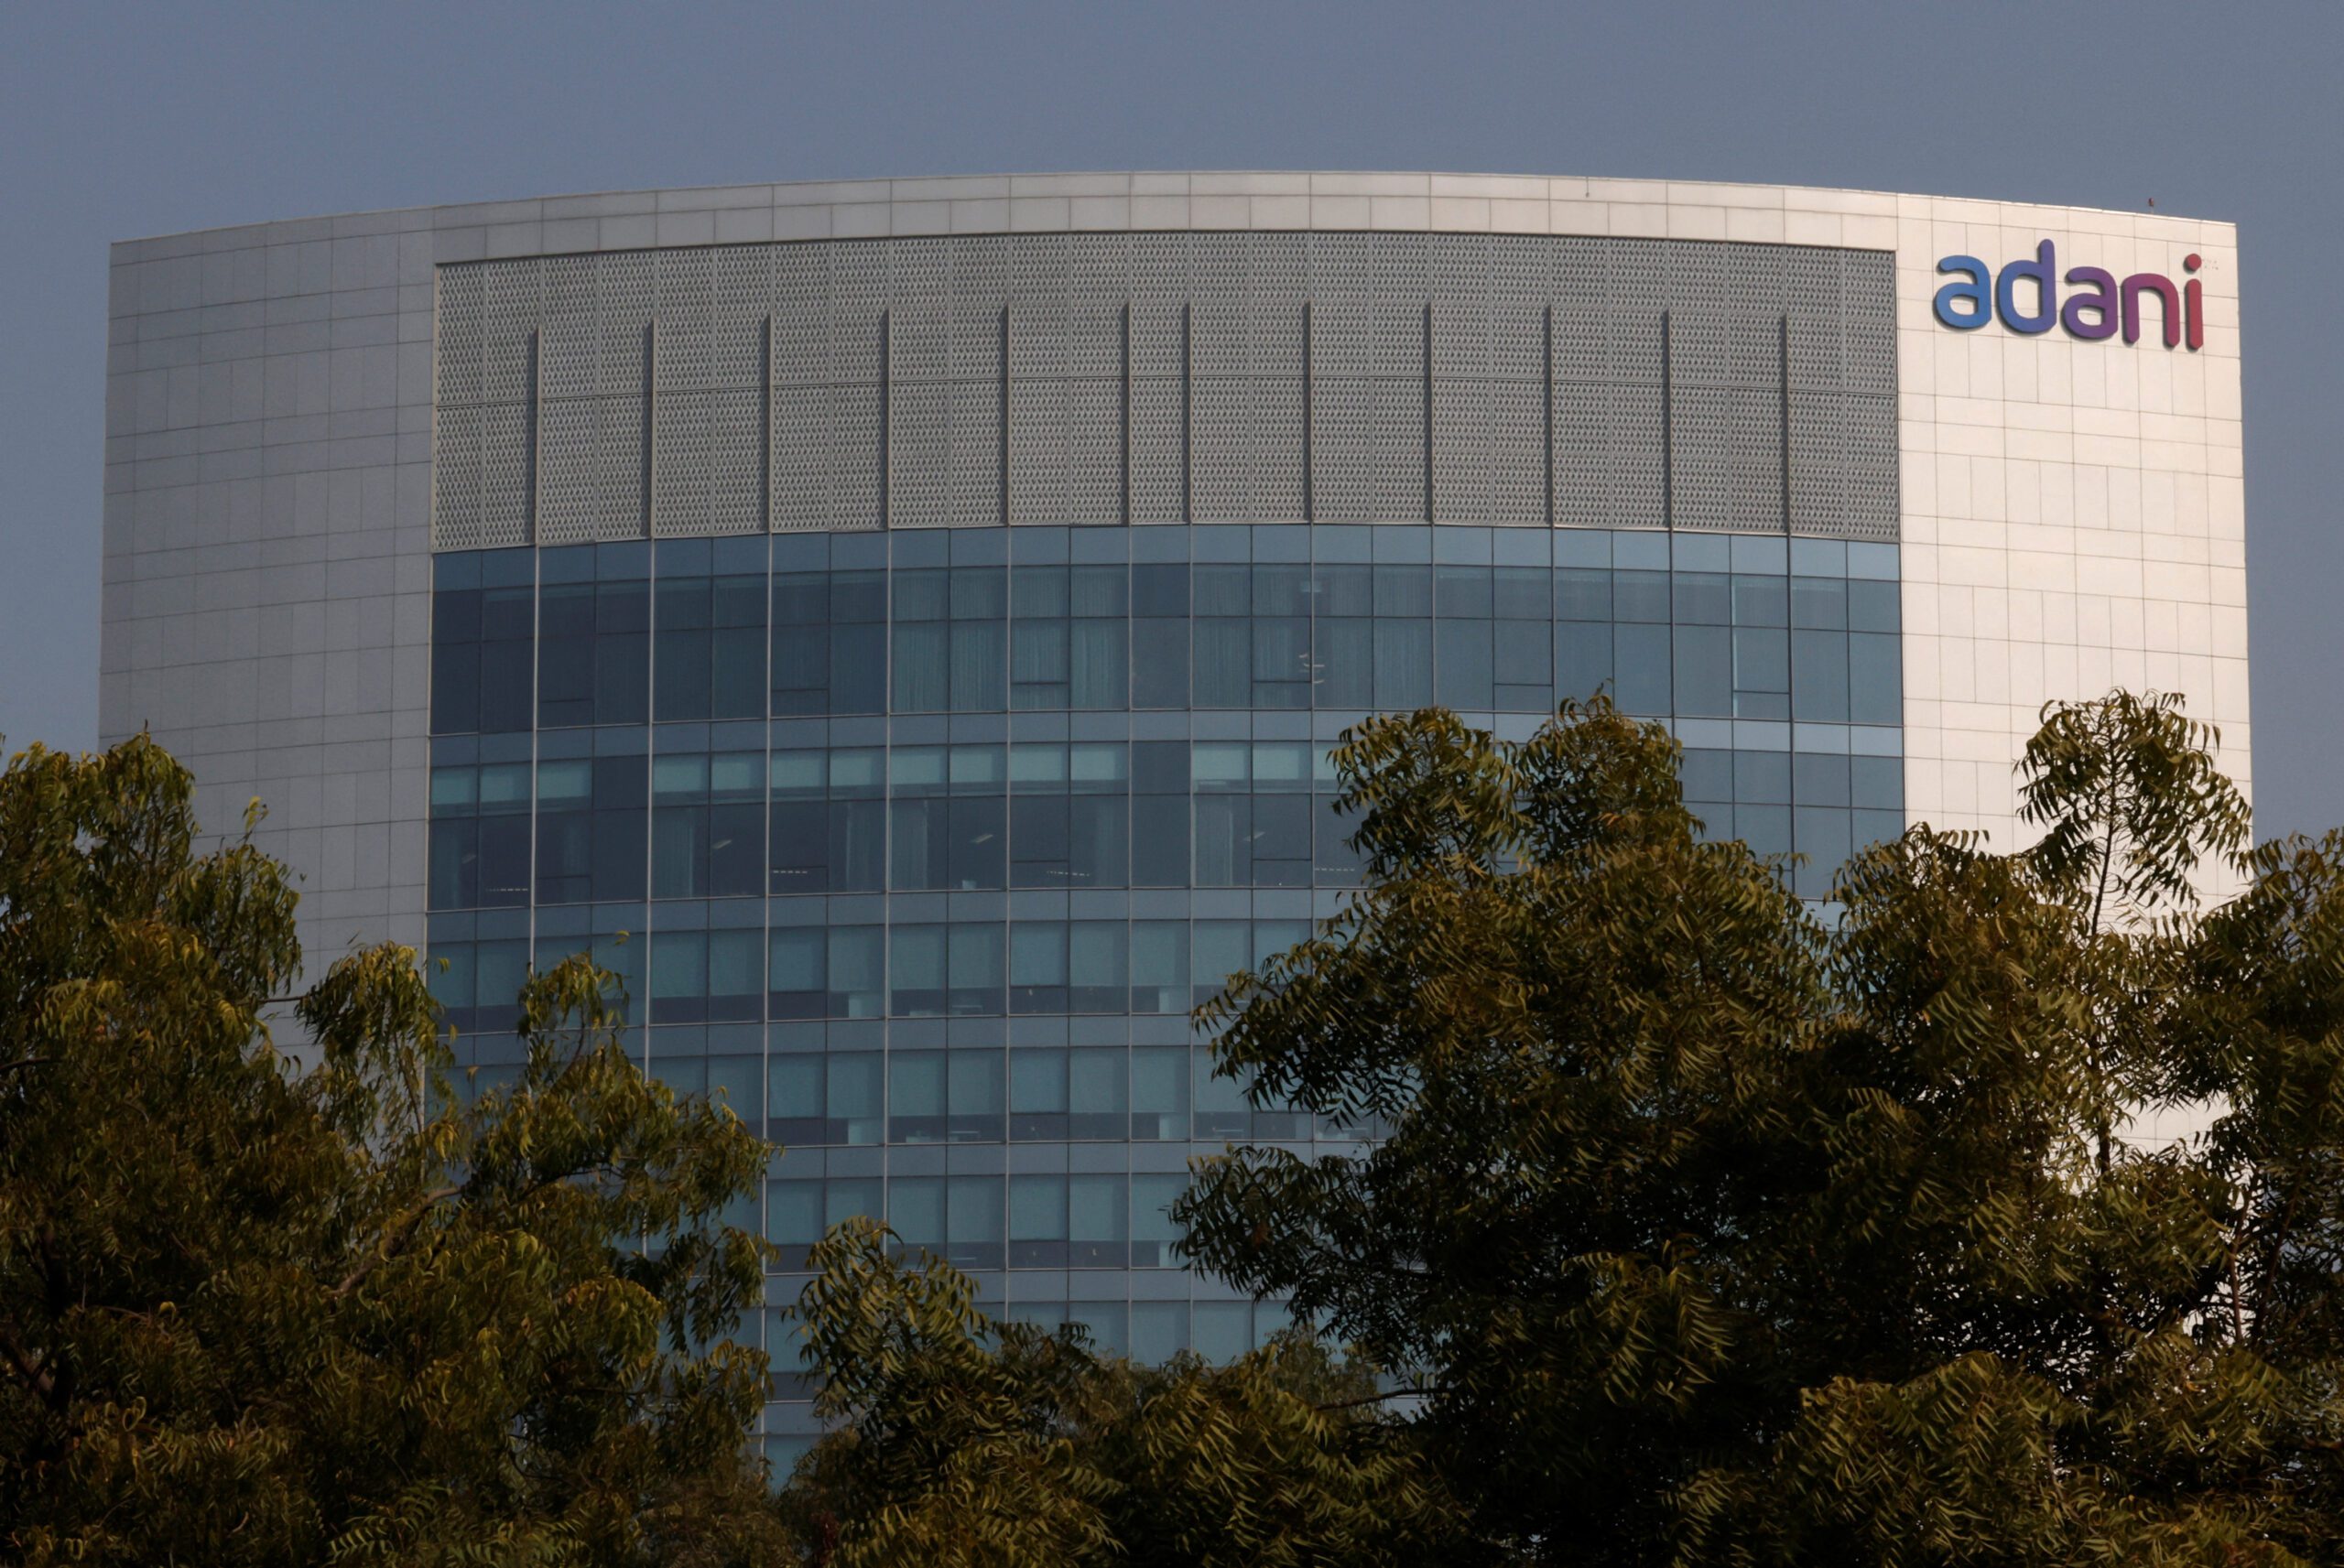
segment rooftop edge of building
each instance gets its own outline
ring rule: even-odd
[[[1780,184],[1430,172],[1224,170],[996,174],[662,188],[390,209],[227,225],[113,242],[115,266],[250,246],[389,235],[467,234],[467,242],[434,247],[433,262],[584,250],[968,232],[1163,231],[1257,228],[1578,233],[1894,246],[1893,232],[1875,230],[1880,222],[2007,222],[2013,213],[2035,213],[2062,230],[2176,243],[2234,245],[2236,223],[2160,212]],[[1766,222],[1766,214],[1856,221],[1856,237],[1829,237],[1817,222],[1807,242]],[[471,250],[468,231],[478,231],[478,254],[440,254]]]

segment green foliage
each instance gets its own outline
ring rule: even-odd
[[[528,1064],[516,1085],[467,1106],[449,1092],[450,1058],[411,950],[387,946],[343,957],[298,1004],[320,1065],[298,1076],[272,1050],[265,1020],[299,967],[284,869],[242,839],[199,854],[186,773],[144,737],[81,760],[32,748],[0,775],[0,1541],[11,1561],[146,1563],[522,1562],[553,1564],[726,1563],[778,1560],[779,1524],[742,1436],[764,1395],[764,1357],[710,1343],[762,1289],[762,1242],[716,1223],[720,1208],[761,1178],[766,1149],[723,1109],[677,1100],[630,1065],[615,1035],[609,979],[578,959],[533,979],[524,998]]]
[[[908,1563],[945,1565],[1270,1565],[1460,1560],[1455,1515],[1398,1424],[1378,1414],[1371,1379],[1303,1338],[1286,1339],[1223,1368],[1186,1357],[1161,1369],[1093,1357],[1077,1328],[1051,1332],[990,1320],[975,1307],[967,1278],[933,1258],[911,1266],[889,1255],[887,1231],[859,1219],[836,1227],[813,1253],[819,1274],[800,1303],[808,1363],[821,1382],[818,1408],[837,1428],[808,1454],[783,1497],[808,1561],[843,1568]]]
[[[2198,868],[2244,844],[2246,810],[2174,699],[2118,695],[2053,709],[2022,765],[2023,803],[2045,841],[2015,854],[1918,827],[1842,871],[1827,923],[1740,844],[1704,842],[1677,798],[1673,741],[1597,702],[1517,744],[1495,741],[1438,710],[1358,726],[1337,756],[1372,885],[1311,940],[1242,978],[1207,1011],[1221,1065],[1266,1105],[1295,1105],[1362,1131],[1351,1151],[1315,1158],[1251,1148],[1204,1162],[1182,1210],[1193,1258],[1246,1290],[1281,1293],[1376,1363],[1415,1368],[1424,1400],[1408,1425],[1482,1532],[1523,1560],[1558,1563],[1986,1564],[2344,1563],[2344,838],[2266,848],[2242,898],[2186,921]],[[2146,1107],[2213,1105],[2212,1130],[2184,1147],[2136,1147],[2123,1130]]]
[[[2208,853],[2232,857],[2248,843],[2250,815],[2243,795],[2217,768],[2209,752],[2219,738],[2212,727],[2186,719],[2178,694],[2151,694],[2144,698],[2119,689],[2096,703],[2049,703],[2022,760],[2021,819],[2046,830],[2031,855],[2045,882],[2071,901],[2088,896],[2095,928],[2106,914],[2135,917],[2167,903],[2194,903],[2191,875]]]

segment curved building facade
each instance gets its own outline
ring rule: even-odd
[[[1851,849],[1917,819],[2014,834],[2010,768],[2042,702],[2122,685],[2184,690],[2248,776],[2235,233],[2218,222],[1861,193],[1516,178],[1198,174],[952,179],[591,196],[277,223],[120,244],[114,254],[102,728],[109,740],[147,725],[197,770],[207,822],[268,802],[265,841],[302,872],[309,951],[389,935],[428,946],[467,1061],[489,1082],[512,1070],[511,998],[530,963],[590,946],[629,978],[634,1036],[653,1072],[712,1090],[785,1145],[754,1217],[784,1249],[776,1303],[827,1220],[867,1211],[971,1271],[1007,1314],[1077,1321],[1138,1355],[1235,1351],[1279,1319],[1173,1267],[1164,1211],[1191,1153],[1236,1137],[1322,1148],[1359,1134],[1247,1101],[1209,1073],[1185,1015],[1233,971],[1294,942],[1357,881],[1325,754],[1359,716],[1439,702],[1507,734],[1598,688],[1679,735],[1687,796],[1711,833],[1805,858],[1792,876],[1814,898]],[[776,1441],[803,1433],[803,1405],[773,1408]]]

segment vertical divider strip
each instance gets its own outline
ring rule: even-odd
[[[1550,302],[1542,310],[1542,422],[1543,473],[1546,523],[1551,529],[1557,523],[1557,499],[1554,464],[1556,460],[1553,400],[1555,396],[1553,308]]]
[[[1315,319],[1312,302],[1305,299],[1302,308],[1302,360],[1303,515],[1306,522],[1315,522]]]
[[[541,416],[540,330],[533,327],[527,334],[524,488],[525,542],[534,546],[537,539]]]
[[[1778,437],[1780,502],[1784,531],[1786,535],[1792,531],[1792,479],[1787,349],[1787,318],[1785,314],[1778,318]]]
[[[1662,396],[1663,523],[1665,530],[1674,530],[1673,411],[1673,348],[1670,313],[1664,308],[1661,317],[1661,346],[1662,351],[1661,382]]]
[[[657,394],[656,378],[658,346],[656,317],[646,323],[644,330],[643,416],[641,437],[641,518],[644,538],[653,537],[655,531],[655,489],[657,471]]]
[[[1432,302],[1428,297],[1423,308],[1420,343],[1422,384],[1423,489],[1423,518],[1428,524],[1435,519],[1434,396],[1433,351],[1434,311]]]
[[[1128,526],[1133,520],[1132,490],[1132,326],[1133,306],[1127,297],[1121,311],[1119,436],[1119,472],[1121,520]]]
[[[1010,522],[1010,385],[1011,307],[1004,302],[1000,313],[997,425],[998,456],[997,481],[999,522],[1005,526]]]
[[[1183,304],[1181,320],[1181,397],[1180,413],[1181,468],[1181,516],[1184,523],[1194,523],[1192,468],[1193,360],[1193,300]]]
[[[894,444],[892,438],[893,392],[892,309],[883,309],[880,319],[879,449],[879,523],[882,530],[892,527],[893,476]]]
[[[774,518],[771,488],[771,447],[773,436],[772,318],[769,312],[761,319],[759,332],[759,382],[760,387],[758,466],[761,523],[766,532],[772,532]]]

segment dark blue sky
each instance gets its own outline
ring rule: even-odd
[[[114,6],[0,5],[0,735],[80,748],[95,741],[105,244],[112,239],[312,213],[618,188],[913,174],[1101,168],[1421,168],[1782,182],[2165,211],[2241,224],[2257,806],[2264,833],[2344,824],[2344,620],[2333,591],[2344,564],[2338,501],[2344,489],[2344,320],[2336,307],[2344,192],[2344,8],[2332,4],[1753,5],[1214,4],[496,5]]]

